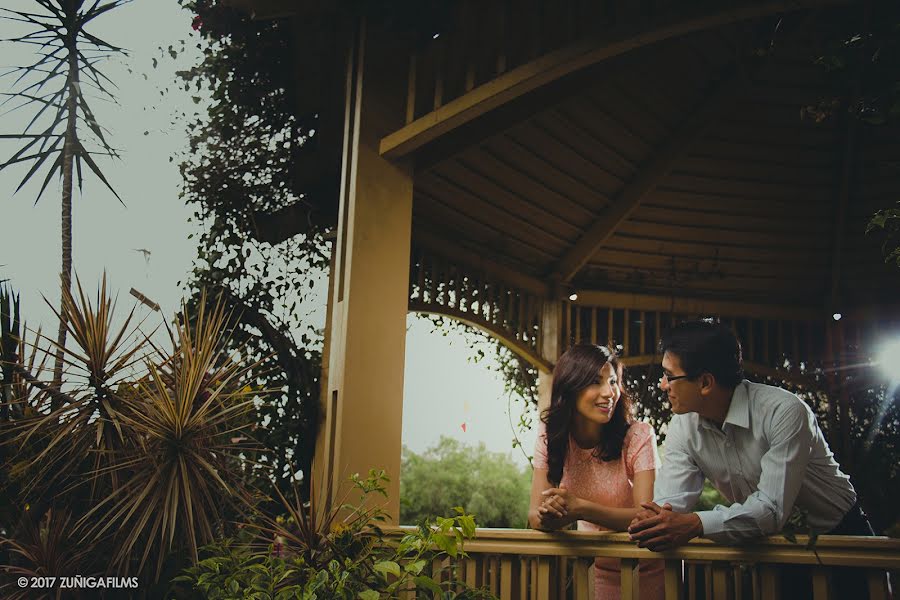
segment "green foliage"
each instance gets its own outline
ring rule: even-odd
[[[430,515],[446,513],[455,506],[466,506],[484,527],[526,528],[530,493],[531,473],[515,464],[507,455],[488,451],[482,442],[476,447],[466,446],[455,440],[442,436],[438,444],[420,455],[407,448],[403,449],[401,472],[401,523],[419,523]]]
[[[320,230],[274,245],[257,240],[254,214],[269,213],[298,202],[304,203],[303,193],[296,190],[293,165],[304,159],[317,123],[315,114],[295,115],[298,93],[290,32],[287,21],[250,19],[250,15],[213,0],[189,0],[181,4],[196,15],[194,22],[203,39],[201,64],[179,73],[184,89],[206,94],[212,100],[207,114],[188,125],[191,146],[180,167],[184,180],[183,199],[195,208],[194,219],[203,225],[193,270],[187,283],[196,306],[203,288],[220,292],[232,311],[230,347],[241,347],[255,365],[246,375],[244,384],[279,391],[255,407],[255,436],[265,448],[249,457],[266,469],[251,469],[248,475],[256,485],[270,492],[273,484],[286,494],[300,477],[308,495],[310,467],[316,432],[322,333],[312,328],[301,311],[307,298],[315,299],[316,281],[324,281],[329,255]]]
[[[79,187],[82,181],[82,164],[86,165],[111,191],[115,192],[94,159],[95,155],[119,156],[106,139],[104,130],[90,106],[91,92],[97,93],[100,97],[114,102],[115,98],[110,89],[112,82],[98,68],[100,63],[126,51],[91,34],[87,29],[97,18],[125,4],[131,0],[113,0],[106,3],[56,0],[33,0],[35,12],[17,11],[0,7],[0,19],[30,28],[29,32],[5,41],[35,46],[39,56],[33,64],[11,68],[5,75],[15,78],[13,85],[18,91],[3,94],[7,99],[2,103],[21,102],[14,109],[32,109],[31,117],[23,132],[0,137],[18,140],[22,145],[14,155],[0,165],[0,169],[23,163],[32,165],[16,190],[20,189],[44,167],[47,171],[38,194],[39,199],[54,175],[62,175],[69,152],[75,163]]]
[[[883,234],[884,239],[882,247],[886,263],[893,263],[900,268],[900,208],[881,209],[875,213],[870,220],[867,226],[866,233],[879,232]]]
[[[252,421],[247,417],[260,390],[249,390],[240,384],[247,366],[226,351],[223,306],[181,314],[169,332],[169,348],[152,341],[133,321],[133,313],[120,320],[104,282],[93,300],[77,284],[75,294],[64,290],[62,309],[73,346],[64,351],[68,375],[60,389],[48,383],[44,359],[49,341],[38,333],[27,343],[20,341],[15,357],[8,354],[4,376],[4,419],[0,426],[5,459],[0,466],[0,485],[10,513],[2,512],[3,548],[7,554],[0,567],[5,574],[32,572],[48,576],[124,572],[139,576],[147,589],[166,578],[166,571],[196,557],[198,549],[221,535],[250,499],[242,480],[243,454],[253,449],[244,440]],[[15,587],[3,590],[4,598],[17,591]]]
[[[372,470],[365,480],[356,476],[351,480],[362,498],[358,504],[340,504],[320,517],[313,517],[315,509],[292,506],[284,517],[270,522],[274,527],[261,527],[256,542],[231,540],[205,548],[206,557],[175,580],[176,584],[186,584],[205,600],[299,599],[372,600],[398,597],[402,591],[412,588],[437,598],[462,599],[491,598],[491,594],[468,588],[454,577],[442,583],[440,571],[433,571],[434,559],[465,557],[464,542],[475,537],[475,518],[460,508],[455,509],[454,516],[429,519],[395,543],[388,543],[379,526],[385,516],[379,508],[367,507],[372,495],[385,494],[386,475]],[[305,521],[316,520],[320,525],[313,549],[308,544],[309,538],[297,534],[298,518]],[[446,569],[456,569],[452,562]]]

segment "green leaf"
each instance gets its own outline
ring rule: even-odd
[[[375,571],[380,573],[386,577],[388,573],[400,578],[401,572],[400,565],[393,561],[383,561],[376,563],[373,567]]]
[[[438,546],[439,549],[453,557],[457,556],[457,544],[454,536],[447,535],[442,533],[436,533],[433,538],[434,543]]]
[[[380,594],[376,590],[368,589],[363,591],[359,592],[358,597],[362,600],[377,600],[380,598]]]
[[[413,562],[407,563],[404,568],[407,572],[416,575],[420,574],[423,568],[427,565],[428,561],[424,560],[421,560]]]
[[[432,592],[436,598],[440,598],[443,592],[440,586],[432,578],[425,576],[416,576],[413,580],[417,587]]]
[[[462,532],[465,537],[470,538],[475,535],[476,525],[474,517],[471,515],[464,514],[458,517],[459,522]]]

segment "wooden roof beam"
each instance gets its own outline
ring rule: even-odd
[[[645,46],[693,33],[712,29],[725,25],[798,10],[846,4],[851,0],[775,0],[764,2],[748,2],[742,6],[728,8],[718,12],[685,18],[681,17],[667,22],[648,23],[647,27],[607,31],[593,38],[572,44],[519,66],[473,89],[383,138],[380,143],[380,154],[393,159],[404,157],[491,112],[577,72]],[[263,0],[230,0],[253,4]]]
[[[695,110],[645,164],[612,201],[607,209],[588,229],[558,262],[550,274],[552,280],[568,283],[588,261],[609,239],[623,222],[627,220],[642,201],[670,172],[677,160],[684,156],[693,143],[702,136],[723,112],[738,89],[748,81],[733,63],[713,85],[713,91],[707,94]]]
[[[424,232],[421,228],[413,228],[413,244],[436,253],[445,258],[456,261],[492,276],[507,284],[541,297],[547,296],[549,292],[549,287],[544,281],[530,276],[510,267],[489,259],[482,253],[462,247],[458,244],[432,234]]]

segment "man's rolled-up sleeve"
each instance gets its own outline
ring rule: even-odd
[[[773,534],[781,530],[790,514],[799,491],[808,464],[814,429],[810,425],[810,411],[798,401],[772,413],[770,423],[766,424],[770,446],[761,459],[761,473],[758,489],[742,503],[735,503],[728,507],[716,506],[712,511],[701,511],[697,513],[703,525],[703,536],[719,543],[738,543],[752,538]]]

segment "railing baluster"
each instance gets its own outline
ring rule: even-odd
[[[513,584],[516,578],[514,571],[514,564],[518,565],[518,559],[514,559],[510,556],[505,556],[500,559],[500,585],[499,594],[500,600],[513,600]]]
[[[697,563],[687,563],[688,574],[689,594],[690,600],[697,600],[698,596],[697,579]]]
[[[733,580],[730,576],[730,570],[727,564],[721,563],[714,563],[710,566],[712,585],[712,598],[719,600],[729,600],[734,597],[729,584]]]
[[[744,600],[743,587],[743,580],[744,566],[735,564],[732,568],[732,572],[734,589],[734,596],[735,600]]]
[[[551,558],[542,556],[535,560],[535,567],[532,573],[536,575],[536,580],[533,580],[533,584],[536,589],[536,596],[537,600],[550,600],[551,594],[550,576]]]
[[[885,579],[885,571],[876,569],[867,569],[867,576],[869,595],[869,600],[887,600],[888,597]]]
[[[671,559],[665,561],[665,596],[666,600],[683,600],[682,565],[682,560]]]
[[[589,578],[590,570],[590,562],[582,558],[576,558],[573,568],[573,600],[590,600],[590,582]]]
[[[812,574],[812,578],[813,600],[829,600],[830,596],[829,583],[829,569],[821,566],[813,567]]]
[[[465,566],[465,584],[471,588],[478,586],[477,577],[477,571],[476,558],[470,557],[464,560]]]
[[[621,583],[621,600],[639,600],[639,582],[638,569],[639,563],[638,559],[626,558],[620,559]]]
[[[759,570],[760,576],[760,595],[767,600],[778,600],[780,597],[779,573],[776,566],[766,564],[760,566]]]
[[[568,575],[569,559],[566,557],[558,557],[556,564],[556,572],[553,579],[556,582],[554,598],[561,600],[566,600],[566,586],[568,579]]]

